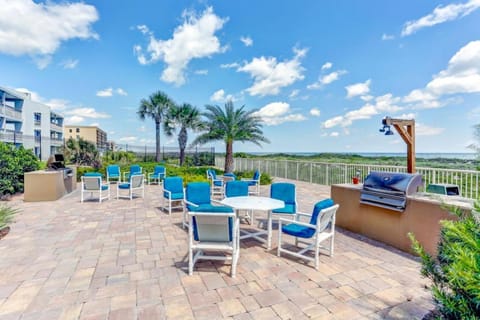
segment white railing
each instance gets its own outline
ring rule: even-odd
[[[22,143],[23,141],[23,133],[21,132],[16,131],[7,129],[1,129],[0,132],[0,140],[1,142],[14,143]]]
[[[261,159],[239,158],[234,158],[234,171],[252,171],[257,169],[274,177],[296,180],[325,185],[339,184],[344,183],[351,183],[353,177],[358,173],[360,177],[365,177],[371,171],[406,172],[407,170],[405,166],[378,165],[312,162],[289,160]],[[422,175],[425,186],[432,183],[442,183],[455,184],[459,186],[461,195],[468,198],[477,199],[479,195],[480,172],[472,170],[459,170],[418,167],[415,170]],[[224,157],[215,157],[215,166],[220,169],[224,168],[225,161]]]
[[[17,120],[22,120],[22,112],[10,106],[4,105],[1,107],[0,108],[0,114],[3,114],[8,117]]]

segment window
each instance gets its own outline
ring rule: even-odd
[[[35,124],[40,124],[41,122],[41,113],[34,113],[34,120]]]
[[[80,132],[80,128],[76,128],[76,132],[79,133]]]
[[[69,129],[69,133],[72,133],[72,129]]]

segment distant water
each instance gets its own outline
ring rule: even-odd
[[[477,154],[473,153],[416,153],[417,158],[431,159],[435,158],[456,159],[469,160],[473,160],[477,158]],[[353,152],[349,153],[334,153],[337,154],[354,155],[358,155],[366,157],[406,157],[406,153],[393,153],[371,152],[360,152],[358,153]],[[282,152],[282,153],[301,156],[309,156],[319,154],[315,152]],[[276,154],[275,152],[261,153],[263,152],[251,152],[252,154],[261,155]]]

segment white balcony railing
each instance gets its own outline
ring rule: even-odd
[[[58,132],[63,132],[63,127],[55,123],[51,122],[50,127],[50,129]]]
[[[276,177],[309,182],[318,184],[327,185],[346,183],[351,183],[351,178],[358,172],[360,177],[364,177],[371,171],[406,172],[406,167],[400,166],[357,164],[328,163],[287,160],[262,159],[234,158],[234,171],[252,171],[257,169],[270,175]],[[466,198],[477,199],[479,196],[480,171],[431,168],[417,167],[416,171],[422,175],[425,186],[432,183],[444,183],[455,184],[459,186],[461,195]],[[225,157],[215,157],[215,167],[223,169],[225,162]]]
[[[4,129],[5,130],[0,130],[0,140],[1,142],[14,143],[22,143],[23,141],[23,133],[21,132],[12,130]]]
[[[22,112],[10,106],[4,105],[0,107],[0,114],[1,114],[8,118],[21,121],[22,119]]]

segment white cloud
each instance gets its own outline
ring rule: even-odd
[[[327,70],[331,68],[332,68],[333,64],[331,62],[326,62],[323,66],[322,64],[321,70],[324,71],[322,70]]]
[[[345,74],[348,72],[345,70],[338,70],[325,75],[320,77],[318,81],[314,83],[307,86],[307,89],[319,89],[326,85],[338,80],[340,76]]]
[[[266,105],[253,114],[253,115],[261,117],[265,124],[269,126],[278,125],[282,123],[289,122],[297,122],[306,120],[306,117],[300,114],[296,113],[291,113],[290,105],[285,102],[274,102]]]
[[[96,94],[96,96],[101,97],[111,97],[115,94],[121,95],[122,96],[126,96],[128,95],[126,91],[124,89],[120,88],[114,89],[111,87],[98,91]]]
[[[480,7],[480,1],[476,0],[469,0],[468,2],[461,4],[451,4],[444,6],[439,6],[435,8],[433,12],[416,20],[409,21],[405,23],[401,33],[402,36],[407,36],[412,34],[423,28],[432,26],[449,21],[458,19],[468,15]]]
[[[0,10],[0,53],[18,56],[27,55],[33,58],[39,68],[45,68],[51,60],[51,56],[55,53],[63,42],[73,39],[98,39],[98,35],[91,29],[92,24],[98,20],[98,13],[94,6],[81,3],[54,3],[50,1],[43,3],[36,3],[30,0],[16,0],[14,1],[1,1]]]
[[[200,69],[202,70],[198,70],[194,71],[195,74],[200,75],[208,75],[208,70],[206,69]]]
[[[249,37],[241,37],[240,40],[246,47],[252,46],[253,44],[253,40]]]
[[[351,98],[357,96],[365,95],[369,93],[370,89],[369,88],[371,81],[370,79],[363,83],[358,83],[344,87],[347,91],[347,98]]]
[[[426,124],[416,123],[415,126],[415,132],[416,136],[430,136],[437,135],[441,134],[444,130],[444,128],[433,127],[425,125]]]
[[[96,93],[97,96],[102,97],[109,97],[113,96],[113,88],[106,88],[108,89],[101,90]]]
[[[118,139],[120,142],[129,143],[133,143],[137,141],[139,139],[135,136],[125,136],[127,137],[122,137]]]
[[[240,66],[241,65],[235,62],[234,63],[226,64],[221,64],[220,67],[225,69],[232,68],[239,68]]]
[[[70,125],[78,124],[82,123],[85,119],[83,117],[79,116],[69,116],[71,117],[66,117],[64,118],[65,124]]]
[[[90,123],[89,126],[93,126],[100,127],[100,124],[97,122],[93,122],[95,123]]]
[[[336,116],[332,118],[327,120],[323,123],[323,127],[328,129],[339,125],[344,121],[344,117],[342,116]]]
[[[339,132],[331,132],[330,135],[332,137],[338,137],[339,136]]]
[[[121,88],[117,88],[116,91],[117,94],[122,96],[126,96],[128,95],[126,91],[125,90]]]
[[[20,92],[27,93],[30,95],[32,101],[38,102],[46,105],[52,108],[52,110],[59,111],[65,110],[67,108],[69,101],[61,99],[47,99],[39,95],[37,92],[31,91],[25,88],[16,88],[15,90]]]
[[[384,34],[386,33],[382,34],[382,38],[381,39],[385,41],[386,40],[391,40],[395,39],[395,36],[394,35]]]
[[[146,26],[141,26],[137,27],[144,34],[149,36],[149,43],[144,54],[142,47],[138,45],[134,46],[134,50],[140,64],[147,64],[162,61],[168,66],[162,72],[161,79],[166,82],[175,84],[179,86],[185,83],[185,70],[192,59],[196,59],[208,57],[216,53],[224,52],[226,48],[222,47],[219,40],[214,34],[221,29],[228,18],[221,18],[214,14],[212,7],[208,7],[200,16],[190,11],[184,11],[182,15],[183,19],[183,24],[179,26],[174,30],[172,38],[167,40],[156,39]]]
[[[211,101],[216,102],[237,101],[236,100],[233,95],[229,94],[226,95],[224,90],[222,89],[220,89],[213,93],[211,97],[210,98]]]
[[[65,69],[72,69],[76,68],[79,62],[79,60],[75,60],[69,59],[61,62],[60,65]]]
[[[305,69],[301,66],[300,59],[306,55],[307,49],[294,49],[295,55],[291,60],[287,60],[279,63],[275,57],[267,57],[253,58],[251,62],[245,64],[236,71],[249,73],[254,80],[254,84],[246,90],[252,96],[260,95],[258,96],[274,95],[278,94],[281,88],[288,86],[299,80],[304,80],[303,70]]]
[[[317,108],[313,108],[310,110],[310,114],[313,116],[316,116],[317,117],[321,115],[321,111]]]
[[[296,89],[295,89],[289,94],[289,98],[292,99],[296,97],[300,92],[300,90]]]
[[[76,116],[84,118],[91,118],[95,119],[104,118],[108,118],[112,117],[109,114],[101,112],[97,112],[94,108],[84,107],[79,107],[81,108],[76,108],[69,110],[64,111],[65,115],[72,116]]]

